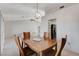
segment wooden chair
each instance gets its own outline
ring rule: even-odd
[[[17,45],[19,49],[20,56],[30,56],[34,54],[35,52],[28,47],[23,48],[21,45],[21,43],[19,39],[19,37],[15,37],[15,40]]]
[[[23,40],[31,39],[30,38],[30,32],[23,32]],[[23,43],[23,47],[24,47],[28,46],[26,44],[22,42]]]
[[[62,38],[61,45],[60,49],[57,55],[57,56],[61,56],[62,51],[66,43],[67,39],[67,35],[66,34],[66,38]]]
[[[58,52],[56,52],[57,48],[57,43],[56,46],[56,50],[51,49],[43,55],[48,56],[53,56],[58,55],[56,56],[61,56],[62,51],[66,43],[67,37],[67,36],[66,34],[66,38],[62,38],[61,44],[60,48]]]
[[[49,33],[48,32],[44,32],[44,39],[49,39]]]
[[[43,56],[55,56],[55,55],[57,51],[57,43],[55,46],[51,47],[48,49],[43,51]],[[55,49],[52,48],[55,47]]]
[[[43,56],[45,56],[49,55],[49,53],[48,55],[49,51],[51,51],[51,49],[54,54],[53,55],[56,53],[57,49],[57,43],[55,46],[51,47],[48,49],[44,51],[43,52]],[[48,32],[44,32],[44,39],[50,39],[49,34]],[[54,49],[53,50],[53,48],[54,48]]]
[[[30,32],[23,32],[24,39],[30,39]]]

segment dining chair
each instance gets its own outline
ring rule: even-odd
[[[23,32],[23,40],[27,40],[28,39],[29,41],[30,37],[30,32]],[[28,46],[26,44],[22,42],[23,43],[23,47],[24,47]]]
[[[57,49],[57,43],[55,46],[51,47],[46,50],[43,51],[43,56],[44,56],[48,55],[48,52],[52,50],[54,54],[53,55],[56,53]],[[46,40],[50,40],[51,39],[48,32],[44,32],[44,39]]]
[[[28,47],[24,47],[24,49],[21,45],[21,42],[18,36],[15,36],[15,41],[19,49],[19,52],[20,56],[30,56],[34,54],[35,52]]]
[[[61,56],[62,51],[66,43],[67,39],[67,34],[65,38],[63,38],[62,37],[61,46],[57,54],[57,56]]]
[[[41,53],[43,53],[43,56],[55,56],[55,55],[57,51],[57,43],[55,46],[51,47],[46,50],[45,50]],[[52,48],[55,47],[55,49]]]
[[[26,39],[30,39],[30,32],[23,32],[24,40]]]
[[[67,34],[65,38],[62,38],[61,43],[61,45],[59,51],[56,52],[57,48],[57,43],[56,46],[56,50],[54,50],[50,49],[46,54],[43,55],[48,56],[61,56],[62,51],[66,43],[67,39]]]
[[[49,39],[49,33],[48,32],[44,32],[44,39]]]

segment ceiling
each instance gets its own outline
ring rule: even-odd
[[[35,15],[36,9],[36,3],[0,3],[0,6],[1,12],[4,18],[4,20],[18,20],[29,19]],[[49,12],[51,9],[53,13],[54,12],[60,9],[59,8],[59,7],[64,5],[65,8],[75,4],[76,3],[39,3],[38,5],[39,11],[42,16],[45,16],[45,14],[49,13]]]

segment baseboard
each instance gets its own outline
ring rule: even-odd
[[[67,50],[74,53],[79,55],[79,52],[73,51],[69,49],[64,48],[66,49],[63,50]]]

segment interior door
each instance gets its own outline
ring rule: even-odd
[[[57,38],[56,37],[56,25],[55,24],[51,24],[51,39]]]

